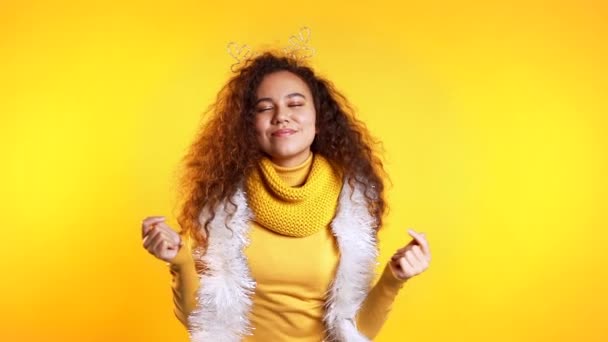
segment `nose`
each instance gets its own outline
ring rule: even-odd
[[[277,106],[277,109],[273,118],[273,124],[278,124],[284,122],[288,122],[289,120],[290,112],[290,108],[286,107]]]

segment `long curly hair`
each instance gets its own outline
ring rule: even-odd
[[[311,146],[312,152],[324,156],[353,186],[356,181],[363,185],[369,212],[376,220],[375,232],[382,226],[383,215],[387,209],[384,193],[385,187],[384,181],[388,179],[376,148],[381,144],[371,137],[364,123],[356,118],[352,106],[330,81],[316,74],[305,62],[280,53],[268,50],[256,57],[246,61],[219,91],[215,102],[205,110],[198,133],[181,162],[180,176],[178,182],[178,218],[182,237],[188,234],[196,240],[199,246],[207,247],[208,225],[215,215],[218,203],[230,199],[244,179],[251,173],[263,156],[256,140],[253,121],[257,89],[265,75],[278,71],[288,71],[300,77],[308,86],[313,97],[318,131]],[[203,224],[204,235],[201,231],[199,216],[203,207],[207,207],[211,215]]]

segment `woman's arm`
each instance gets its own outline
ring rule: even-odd
[[[393,273],[388,263],[387,263],[382,274],[369,293],[362,305],[357,317],[357,324],[358,330],[366,336],[371,339],[375,338],[381,329],[388,316],[392,308],[393,303],[400,289],[402,288],[406,281],[397,278]]]
[[[359,330],[367,336],[372,339],[378,334],[390,311],[395,298],[401,288],[406,281],[428,269],[431,258],[430,249],[424,233],[419,233],[409,228],[408,232],[414,239],[395,253],[385,267],[384,271],[379,280],[370,292],[363,304],[357,318],[357,323]]]
[[[192,246],[189,238],[186,238],[175,258],[168,263],[170,272],[172,276],[171,285],[173,297],[175,315],[182,324],[187,328],[188,326],[187,318],[197,305],[196,296],[200,282],[200,278],[196,270],[195,263],[192,254]]]

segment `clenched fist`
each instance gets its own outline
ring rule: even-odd
[[[161,216],[151,216],[144,219],[142,223],[142,232],[143,246],[146,250],[157,258],[166,262],[170,262],[177,254],[182,245],[182,241],[181,236],[165,223],[165,217]]]
[[[396,251],[396,252],[392,257],[389,264],[393,272],[397,277],[397,278],[405,281],[423,272],[428,269],[431,258],[430,248],[424,233],[419,233],[410,228],[408,232],[413,238],[413,240],[403,247]]]

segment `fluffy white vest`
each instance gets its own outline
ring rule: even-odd
[[[225,202],[217,206],[216,215],[210,223],[207,249],[205,253],[199,248],[195,248],[192,255],[207,266],[208,270],[201,276],[197,299],[197,308],[187,317],[191,342],[240,342],[245,335],[253,335],[248,316],[256,283],[251,276],[244,250],[249,243],[248,237],[249,223],[253,216],[241,186],[230,200],[237,208]],[[356,316],[369,291],[377,260],[378,253],[376,237],[373,227],[375,220],[373,216],[369,214],[362,188],[358,185],[353,188],[345,180],[339,199],[339,203],[336,214],[330,225],[340,251],[340,259],[335,276],[326,295],[324,319],[326,336],[324,342],[369,342],[369,339],[358,331],[356,325]],[[203,209],[199,218],[200,222],[204,223],[209,214],[207,209]],[[231,218],[225,211],[225,207],[233,214]]]

